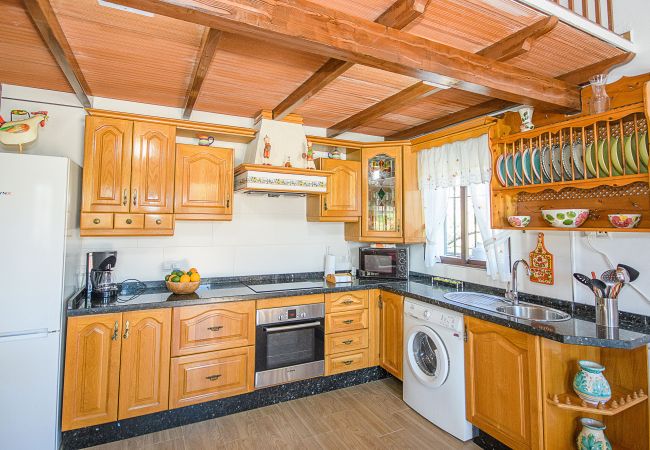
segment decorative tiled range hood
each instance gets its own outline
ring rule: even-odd
[[[306,161],[303,157],[307,150],[307,142],[301,118],[291,115],[282,121],[272,121],[270,111],[262,111],[256,120],[255,127],[257,131],[256,137],[248,146],[244,160],[244,164],[239,165],[235,170],[235,191],[239,192],[279,194],[318,194],[327,192],[327,181],[332,172],[309,169],[306,168]],[[269,158],[264,157],[265,139],[267,135],[271,145]],[[293,167],[284,167],[288,160]]]

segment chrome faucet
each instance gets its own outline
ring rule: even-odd
[[[530,267],[526,260],[521,259],[516,261],[515,261],[512,267],[512,281],[508,283],[506,290],[505,297],[508,300],[514,305],[519,305],[517,282],[517,269],[520,262],[525,266],[527,275],[530,276]]]

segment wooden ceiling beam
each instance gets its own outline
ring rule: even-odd
[[[580,97],[578,88],[567,83],[402,31],[391,28],[330,8],[315,4],[307,0],[276,0],[272,2],[253,0],[213,3],[206,0],[114,0],[115,3],[237,34],[245,34],[250,37],[270,41],[292,49],[331,57],[369,66],[435,83],[453,86],[462,90],[491,97],[564,111],[576,111],[580,109]]]
[[[444,90],[436,87],[428,85],[421,81],[413,85],[334,125],[327,130],[327,137],[334,137],[358,127],[408,104]],[[558,22],[557,17],[545,17],[515,33],[478,52],[477,54],[500,61],[505,61],[520,55],[531,49],[535,41],[555,28]]]
[[[207,73],[212,60],[217,49],[222,36],[222,32],[218,30],[207,27],[204,31],[199,49],[197,58],[190,81],[188,91],[185,99],[183,117],[185,119],[189,119],[194,107]]]
[[[294,111],[314,95],[320,91],[355,64],[334,58],[330,58],[328,61],[273,109],[273,119],[281,120]],[[398,0],[378,18],[376,22],[391,28],[401,29],[422,16],[429,0]]]
[[[387,138],[389,140],[398,140],[412,138],[420,135],[434,132],[451,125],[485,115],[491,114],[497,111],[509,108],[516,106],[516,103],[493,99],[441,118],[435,119],[395,133]],[[583,83],[594,75],[598,74],[607,73],[613,69],[630,61],[634,58],[635,54],[630,52],[621,54],[605,60],[571,72],[559,76],[558,79],[574,84],[578,84]]]
[[[51,5],[48,0],[23,0],[26,10],[30,17],[63,73],[78,99],[83,106],[88,108],[92,105],[89,98],[91,92],[72,50],[64,34],[59,22]]]

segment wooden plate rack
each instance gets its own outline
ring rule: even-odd
[[[644,103],[640,102],[600,114],[584,116],[525,132],[509,135],[491,142],[494,175],[491,182],[492,196],[492,227],[497,228],[510,228],[506,218],[511,215],[529,215],[532,219],[527,229],[576,231],[575,227],[564,229],[552,227],[542,219],[541,209],[588,208],[591,212],[590,217],[579,230],[586,231],[650,231],[650,178],[647,165],[642,160],[640,148],[643,141],[650,150],[648,139],[648,121]],[[608,220],[608,214],[641,213],[642,217],[639,227],[632,229],[621,229],[613,227]],[[506,186],[499,181],[500,166],[505,168]],[[625,143],[630,143],[633,159],[626,158]],[[615,157],[610,150],[611,144],[616,142],[620,149]],[[592,156],[594,174],[588,166],[588,151]],[[598,147],[607,149],[599,157]]]

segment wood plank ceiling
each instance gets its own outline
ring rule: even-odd
[[[467,109],[486,104],[475,111],[508,105],[505,101],[492,101],[490,97],[456,89],[426,91],[419,79],[358,64],[352,64],[295,103],[285,100],[328,61],[328,57],[296,50],[240,34],[209,32],[203,26],[159,15],[149,17],[100,6],[96,0],[49,0],[80,69],[92,95],[183,108],[193,105],[194,110],[253,117],[262,109],[282,109],[302,115],[306,125],[329,128],[348,123],[354,125],[353,131],[382,136],[406,137],[427,127],[423,124],[452,122],[455,113],[460,119],[468,115]],[[370,21],[388,20],[384,14],[390,7],[400,8],[395,15],[401,22],[399,26],[405,32],[476,54],[543,20],[545,15],[511,0],[346,0],[311,0],[317,4]],[[40,35],[21,0],[3,0],[3,25],[0,29],[3,51],[0,55],[0,82],[70,92],[71,87]],[[551,79],[614,57],[624,59],[622,51],[560,22],[532,40],[521,43],[523,49],[506,57],[507,64]],[[408,94],[408,87],[418,98],[405,102],[392,101]],[[364,120],[345,121],[356,114]],[[388,110],[376,105],[388,102]],[[203,65],[196,62],[202,56]]]

